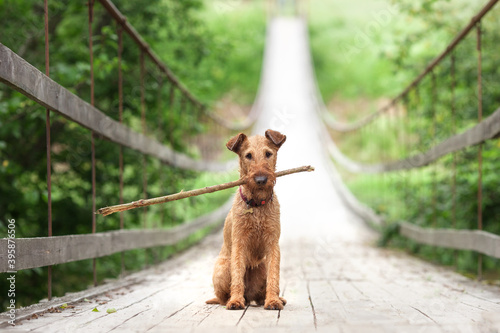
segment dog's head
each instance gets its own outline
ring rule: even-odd
[[[272,194],[276,179],[275,174],[277,157],[277,153],[279,149],[286,140],[286,136],[279,132],[268,129],[265,133],[265,137],[259,135],[248,137],[244,134],[240,133],[228,141],[226,145],[228,149],[238,154],[240,163],[239,164],[240,177],[247,177],[247,182],[244,186],[251,194],[251,198],[258,200],[267,200]]]

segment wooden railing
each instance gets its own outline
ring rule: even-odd
[[[133,229],[102,232],[91,234],[86,234],[46,237],[22,238],[14,239],[16,245],[15,266],[10,267],[7,253],[0,252],[0,272],[16,271],[33,268],[41,267],[106,256],[128,250],[149,248],[153,247],[175,245],[197,231],[223,221],[232,203],[232,199],[215,211],[172,228],[168,229],[157,228],[153,229]],[[4,249],[8,249],[8,239],[0,239],[0,245]]]
[[[483,120],[483,101],[485,93],[489,93],[490,101],[499,93],[489,89],[493,80],[486,81],[483,77],[483,48],[482,35],[486,32],[482,22],[498,1],[491,0],[472,18],[470,22],[452,41],[407,87],[384,107],[351,123],[343,123],[333,120],[333,116],[318,98],[318,109],[329,131],[325,130],[325,142],[331,156],[343,170],[360,175],[371,174],[371,178],[385,183],[388,188],[396,186],[405,193],[400,203],[394,202],[387,193],[375,193],[369,203],[384,216],[391,206],[401,205],[400,212],[417,203],[422,211],[419,224],[433,226],[425,227],[407,222],[399,222],[399,233],[419,243],[460,250],[471,250],[496,258],[500,258],[500,236],[483,230],[483,146],[500,137],[500,108],[490,102],[487,107],[495,109]],[[462,154],[461,161],[476,168],[477,186],[477,230],[455,230],[457,219],[457,188],[459,163],[457,154]],[[369,147],[361,146],[358,152],[374,148],[370,138],[382,134],[383,130],[392,133],[398,147],[396,152],[387,152],[388,147],[378,147],[379,155],[383,160],[356,161],[342,152],[330,137],[343,141],[354,138]],[[476,91],[461,104],[463,110],[459,109],[457,96],[458,48],[464,53],[471,49],[471,44],[475,46],[476,58]],[[424,179],[431,176],[431,189],[421,193],[410,193],[412,179]],[[381,222],[379,218],[360,207],[349,193],[347,202],[356,209],[361,209],[363,217]],[[437,224],[438,205],[446,205],[451,201],[448,217]],[[448,200],[439,202],[437,184],[450,187]],[[473,125],[474,119],[463,115],[465,111],[472,108],[477,109],[477,123]],[[449,186],[438,181],[438,174],[449,174]],[[421,127],[419,117],[432,119],[429,128]],[[478,277],[482,275],[482,256],[478,255]],[[470,152],[471,147],[477,147],[477,157],[474,161]],[[469,78],[474,68],[467,68],[464,63],[460,69],[466,68]],[[474,44],[468,37],[472,31],[476,31]],[[431,214],[424,215],[425,208],[430,208]],[[426,105],[421,102],[426,99],[428,110],[422,110]],[[447,223],[452,229],[443,227]],[[437,121],[438,113],[440,118],[445,120]],[[491,151],[498,148],[490,147]]]
[[[120,122],[115,120],[55,82],[17,55],[4,45],[0,44],[0,60],[3,64],[0,68],[0,80],[6,84],[47,108],[67,118],[92,131],[96,134],[112,142],[158,159],[164,163],[180,168],[201,171],[225,171],[233,169],[235,165],[233,161],[226,163],[220,163],[209,161],[195,160],[184,154],[175,151],[171,148],[144,134],[136,132]]]
[[[164,144],[149,134],[146,122],[145,83],[147,79],[147,59],[151,62],[160,91],[168,93],[168,103],[164,103],[165,111],[160,105],[158,117],[176,112],[185,117],[190,116],[189,121],[210,122],[216,128],[225,127],[231,130],[245,128],[252,125],[260,111],[256,106],[244,121],[236,124],[214,114],[188,90],[138,33],[127,19],[110,0],[99,0],[102,6],[118,25],[118,105],[119,113],[117,121],[105,113],[109,110],[99,110],[94,103],[93,19],[94,0],[88,2],[90,77],[90,104],[49,77],[49,20],[47,0],[44,1],[46,73],[43,73],[4,45],[0,43],[0,82],[16,90],[47,109],[46,120],[47,144],[48,237],[0,239],[0,272],[9,272],[32,268],[48,266],[48,298],[52,296],[51,265],[86,259],[94,258],[93,268],[94,284],[97,284],[95,258],[127,250],[172,245],[202,229],[221,222],[229,209],[230,201],[216,210],[193,220],[169,229],[162,228],[125,230],[123,213],[120,213],[120,230],[97,232],[96,219],[96,160],[95,141],[105,139],[119,146],[119,173],[120,191],[117,196],[123,204],[124,174],[124,149],[129,149],[142,154],[143,197],[147,196],[147,156],[160,160],[162,169],[168,166],[181,170],[219,172],[234,170],[236,161],[217,162],[212,159],[198,160],[173,149],[171,133],[173,129],[158,128],[169,144]],[[51,118],[59,115],[91,131],[92,205],[88,210],[92,226],[92,234],[52,236],[51,163],[51,154],[50,128]],[[140,111],[142,132],[138,132],[123,123],[123,110],[124,106],[122,56],[123,50],[123,31],[133,40],[139,50],[140,83]],[[10,255],[6,250],[11,241],[15,242],[15,265],[9,264]],[[146,209],[143,215],[145,225]]]

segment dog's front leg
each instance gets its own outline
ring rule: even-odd
[[[279,245],[277,240],[273,245],[271,250],[268,256],[268,271],[267,275],[266,296],[264,308],[270,310],[282,310],[286,302],[284,299],[279,297],[279,289],[280,267],[280,250]]]
[[[233,239],[231,254],[231,276],[230,299],[226,305],[226,309],[231,310],[243,309],[245,307],[244,290],[245,258],[243,254],[243,245],[240,241]]]

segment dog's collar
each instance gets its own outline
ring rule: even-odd
[[[256,202],[254,199],[250,199],[250,201],[242,192],[241,187],[240,185],[239,190],[240,196],[242,200],[246,203],[248,207],[259,207],[265,205],[267,201],[265,200],[259,201],[261,202]],[[272,201],[273,197],[273,191],[271,194],[270,200]]]

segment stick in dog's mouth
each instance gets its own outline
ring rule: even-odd
[[[132,209],[168,202],[214,192],[238,186],[245,184],[248,181],[244,178],[231,182],[188,191],[181,191],[181,192],[165,196],[148,199],[142,199],[128,203],[101,208],[94,213],[106,216],[116,212],[120,212]],[[276,172],[276,177],[279,177],[295,173],[304,172],[311,172],[315,170],[313,166],[304,166]]]

